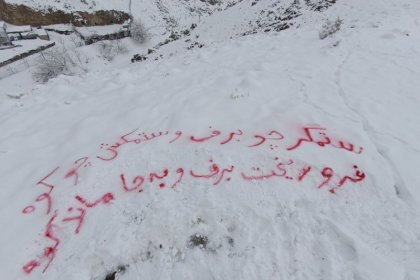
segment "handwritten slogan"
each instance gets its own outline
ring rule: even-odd
[[[201,135],[193,135],[178,131],[162,131],[147,133],[135,129],[117,138],[115,142],[108,144],[102,143],[97,154],[80,158],[74,161],[73,165],[68,167],[58,166],[51,169],[48,173],[35,183],[40,192],[22,211],[22,215],[30,215],[38,211],[47,216],[48,220],[42,233],[47,245],[37,257],[24,264],[22,268],[26,274],[30,274],[36,269],[41,269],[43,273],[47,271],[57,254],[62,242],[57,230],[66,225],[71,225],[72,234],[76,235],[82,232],[86,217],[91,209],[99,207],[105,207],[121,195],[128,195],[132,193],[147,193],[147,188],[154,187],[160,189],[181,187],[183,180],[190,180],[205,181],[214,186],[219,186],[230,181],[233,175],[243,181],[286,180],[301,183],[310,175],[318,180],[314,187],[320,189],[327,189],[330,194],[337,194],[337,190],[344,186],[358,183],[365,180],[366,174],[355,164],[349,167],[348,174],[343,175],[335,174],[333,167],[325,166],[320,169],[307,164],[298,164],[291,156],[286,160],[276,157],[272,158],[272,167],[267,170],[259,167],[255,167],[244,170],[232,165],[224,165],[211,158],[207,159],[207,168],[198,168],[185,166],[163,167],[158,170],[147,170],[140,174],[132,175],[121,172],[115,175],[119,183],[112,192],[106,192],[91,200],[80,194],[71,197],[65,211],[59,211],[54,199],[55,189],[68,182],[76,188],[80,181],[79,177],[82,169],[86,169],[96,165],[114,161],[120,156],[122,148],[133,149],[144,143],[153,143],[160,139],[159,145],[171,145],[178,142],[187,145],[199,145],[206,143],[216,146],[225,146],[233,145],[252,150],[261,149],[282,149],[286,152],[294,152],[304,147],[320,149],[331,148],[358,155],[363,154],[363,148],[345,140],[328,136],[327,129],[318,125],[300,127],[300,136],[288,139],[283,131],[271,130],[259,134],[247,133],[241,129],[225,132],[209,127],[208,133]]]

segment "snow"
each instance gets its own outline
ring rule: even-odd
[[[51,25],[43,26],[44,29],[54,30],[64,32],[70,32],[74,31],[74,27],[72,25],[68,24],[53,24],[55,25]]]
[[[190,36],[161,47],[145,61],[130,64],[133,53],[147,53],[147,49],[166,37],[157,31],[147,45],[135,45],[125,38],[122,42],[129,51],[108,62],[100,57],[96,44],[78,48],[88,59],[87,74],[57,77],[45,84],[36,84],[30,78],[32,67],[0,80],[0,177],[2,181],[0,220],[2,226],[0,262],[4,279],[105,279],[107,274],[118,270],[117,279],[307,279],[420,280],[420,230],[419,121],[420,25],[419,4],[414,1],[356,1],[340,1],[322,14],[306,11],[296,22],[298,27],[278,32],[265,32],[243,37],[237,35],[250,30],[248,23],[259,19],[255,12],[270,6],[270,1],[259,1],[252,11],[246,1],[202,19]],[[317,35],[325,20],[339,17],[344,21],[342,30],[321,41]],[[203,48],[185,49],[195,40],[204,44]],[[84,211],[85,215],[81,226],[74,217]],[[53,35],[52,41],[68,37]],[[179,11],[179,18],[189,18]]]
[[[77,11],[86,11],[109,10],[124,10],[124,8],[128,9],[128,0],[114,1],[108,0],[104,1],[82,0],[84,1],[79,0],[73,1],[67,0],[63,1],[43,0],[6,0],[5,2],[12,4],[20,5],[24,5],[38,10],[49,10],[47,9],[70,11],[68,12]]]
[[[34,32],[39,36],[48,36],[48,34],[46,30],[44,29],[34,29],[33,32]]]
[[[51,42],[39,39],[35,39],[31,40],[21,40],[12,42],[16,47],[3,50],[1,50],[0,55],[0,62],[3,62],[12,58],[16,56],[38,48],[44,46],[51,44]]]
[[[28,25],[22,26],[18,26],[10,24],[6,24],[6,29],[7,33],[17,33],[28,32],[32,31],[32,27]]]
[[[93,36],[99,35],[99,36],[117,33],[123,30],[124,30],[124,25],[115,24],[113,25],[100,26],[84,27],[80,27],[76,28],[77,31],[86,38]]]

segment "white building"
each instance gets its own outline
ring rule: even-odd
[[[6,31],[8,36],[11,41],[26,39],[27,39],[26,37],[28,34],[32,34],[32,27],[28,25],[26,26],[19,26],[8,24],[6,24]],[[29,38],[28,39],[32,39],[33,38]]]
[[[46,30],[40,28],[36,29],[33,29],[30,25],[22,26],[18,26],[10,24],[6,24],[5,22],[0,22],[0,28],[2,31],[2,35],[0,36],[4,37],[4,32],[5,34],[6,32],[6,37],[8,37],[9,45],[11,41],[22,40],[36,39],[39,38],[43,40],[50,40],[49,36]],[[0,41],[4,41],[7,39],[3,39]]]
[[[4,22],[0,21],[0,47],[4,46],[8,46],[12,44],[11,43],[7,34],[6,29],[6,24]]]

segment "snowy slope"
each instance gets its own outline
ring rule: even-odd
[[[331,7],[335,1],[331,0],[307,0],[303,1],[287,0],[189,0],[174,1],[154,0],[140,0],[134,1],[126,0],[114,1],[116,0],[94,1],[90,0],[76,1],[28,0],[6,0],[6,2],[13,4],[22,4],[40,11],[57,10],[68,12],[85,11],[92,12],[100,10],[116,10],[131,13],[133,17],[141,19],[151,31],[159,33],[163,30],[176,30],[188,27],[193,23],[197,24],[211,15],[219,14],[224,11],[228,11],[219,23],[229,24],[234,23],[238,25],[246,24],[248,27],[271,28],[276,28],[275,22],[286,21],[298,17],[307,10],[318,13]],[[237,18],[229,18],[228,15],[233,15]],[[303,7],[302,11],[298,10]]]
[[[0,261],[3,279],[102,279],[116,271],[116,279],[311,279],[420,280],[420,175],[419,124],[420,23],[419,4],[413,1],[339,1],[321,14],[304,8],[292,28],[279,32],[265,32],[254,24],[260,18],[256,12],[266,10],[270,3],[262,0],[252,7],[249,0],[203,18],[190,36],[161,47],[145,62],[129,64],[132,52],[107,65],[101,64],[92,55],[90,72],[82,76],[60,76],[43,85],[30,83],[27,78],[32,69],[0,80],[0,176],[2,183],[0,211],[1,243]],[[338,16],[344,20],[342,30],[330,38],[319,40],[318,33],[325,18],[334,19]],[[187,51],[187,38],[195,38],[206,46]],[[19,86],[24,94],[18,99],[8,98]],[[236,37],[255,28],[259,34]],[[94,52],[94,45],[83,49],[88,54]],[[145,52],[149,46],[138,46],[138,52]]]
[[[66,0],[64,1],[42,0],[5,0],[5,2],[12,4],[20,5],[24,5],[38,10],[46,10],[50,9],[57,10],[70,11],[68,12],[77,11],[86,11],[109,10],[113,10],[128,11],[129,4],[129,0],[121,0],[117,1],[111,0],[101,1],[87,0],[83,0],[70,1]]]
[[[22,4],[38,10],[46,10],[50,9],[66,11],[70,12],[75,11],[115,10],[128,12],[131,10],[133,14],[139,16],[141,12],[148,11],[143,15],[150,15],[153,17],[158,17],[158,14],[151,15],[150,11],[161,12],[166,13],[169,17],[177,15],[182,17],[182,14],[194,13],[201,14],[204,16],[212,13],[215,11],[222,10],[234,5],[238,2],[242,2],[244,0],[228,0],[212,1],[190,0],[173,1],[155,0],[138,0],[134,1],[126,0],[105,0],[101,1],[87,0],[80,0],[72,1],[66,0],[62,1],[46,0],[6,0],[7,3],[14,4]]]

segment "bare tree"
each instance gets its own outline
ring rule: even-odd
[[[130,25],[130,34],[133,40],[140,43],[143,43],[149,39],[149,36],[148,31],[145,27],[141,20],[138,18],[134,19],[133,19]]]
[[[61,74],[68,75],[73,75],[79,70],[85,71],[82,62],[80,55],[76,48],[72,48],[66,47],[63,41],[61,39],[60,45],[47,50],[41,52],[36,66],[34,70],[33,75],[34,79],[40,82],[44,83],[51,79],[56,77]]]

